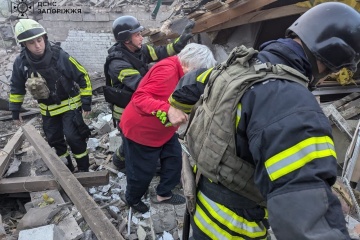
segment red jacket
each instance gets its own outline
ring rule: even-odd
[[[173,92],[179,80],[184,74],[179,60],[177,56],[171,56],[159,62],[151,68],[141,81],[130,102],[124,110],[120,123],[120,127],[127,138],[139,144],[140,144],[152,147],[159,147],[166,143],[174,134],[178,127],[165,127],[156,116],[151,114],[159,110],[167,112],[170,106],[168,99]]]

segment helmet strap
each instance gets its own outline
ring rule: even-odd
[[[304,43],[302,41],[302,45],[305,53],[311,66],[312,73],[313,77],[313,79],[310,79],[309,85],[309,89],[313,89],[317,88],[315,87],[318,82],[327,75],[330,73],[328,71],[322,72],[324,73],[319,73],[318,65],[317,64],[317,60],[314,55]]]
[[[141,49],[133,43],[131,39],[130,39],[128,43],[125,43],[128,41],[125,41],[123,42],[126,47],[130,52],[132,52],[134,51],[130,51],[129,47],[127,46],[129,45],[135,48],[135,51],[134,52],[138,50]]]

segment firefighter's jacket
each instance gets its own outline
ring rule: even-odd
[[[38,99],[41,114],[45,116],[53,116],[61,114],[67,111],[76,109],[81,106],[84,111],[91,111],[91,105],[92,89],[90,79],[88,74],[84,67],[66,52],[56,45],[52,45],[46,40],[46,48],[44,56],[40,59],[36,59],[24,48],[14,62],[11,80],[11,87],[9,101],[9,108],[13,113],[13,119],[19,119],[19,112],[25,96],[26,92],[25,84],[28,78],[34,73],[40,76],[46,80],[46,84],[50,91],[50,96],[46,99]]]
[[[312,93],[298,83],[284,80],[275,79],[255,84],[245,93],[238,104],[236,124],[236,152],[239,157],[253,164],[255,168],[255,182],[267,202],[270,224],[275,234],[278,239],[350,239],[347,232],[344,219],[339,201],[332,193],[330,187],[335,183],[337,174],[337,163],[331,126]],[[262,62],[280,63],[292,67],[311,79],[311,67],[301,46],[291,39],[280,39],[265,43],[260,47],[260,51],[255,60]],[[186,101],[186,95],[177,90],[172,95],[173,99],[183,104],[193,105],[195,101]],[[212,200],[221,204],[225,199],[229,199],[233,197],[213,194]],[[227,203],[228,208],[235,207],[240,208],[243,202],[237,200],[232,203]],[[212,184],[214,189],[225,187],[218,184]],[[318,236],[318,238],[308,238],[304,236]],[[247,204],[250,200],[244,200]]]
[[[208,69],[204,68],[200,68],[189,72],[181,78],[174,92],[169,98],[169,102],[172,106],[185,112],[185,113],[189,113],[194,105],[199,99],[201,95],[204,91],[205,87],[213,68]]]
[[[127,50],[127,48],[121,43],[115,43],[108,51],[109,54],[104,65],[104,72],[108,82],[110,81],[111,86],[133,92],[135,91],[142,78],[147,72],[149,63],[156,62],[170,56],[174,55],[180,51],[175,43],[170,43],[165,46],[153,47],[149,45],[143,44],[140,50],[133,53]],[[123,109],[115,105],[113,107],[113,118],[120,119]]]

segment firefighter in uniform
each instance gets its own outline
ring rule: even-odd
[[[108,50],[109,55],[104,66],[104,73],[106,77],[106,84],[121,90],[121,93],[118,94],[118,98],[129,99],[120,106],[110,102],[112,106],[112,110],[114,125],[118,126],[123,111],[125,107],[130,99],[132,94],[136,89],[140,81],[147,72],[149,63],[156,62],[165,58],[179,53],[186,45],[189,39],[193,36],[191,31],[194,26],[194,22],[190,22],[185,28],[182,34],[175,41],[164,46],[153,47],[149,45],[142,44],[143,38],[140,32],[144,29],[136,18],[132,16],[122,16],[113,21],[112,29],[114,36],[117,42]],[[124,160],[122,152],[122,146],[119,147],[113,155],[113,163],[120,169],[124,168]]]
[[[43,129],[48,142],[51,147],[54,147],[58,156],[67,160],[67,166],[70,171],[74,172],[74,167],[71,160],[67,145],[68,144],[77,163],[78,171],[88,171],[89,167],[89,158],[86,146],[86,139],[89,135],[89,131],[82,118],[81,111],[86,115],[91,111],[91,105],[92,89],[90,79],[88,74],[84,67],[57,45],[49,42],[45,29],[36,21],[29,19],[20,19],[15,28],[15,33],[19,42],[23,47],[20,54],[15,60],[11,80],[11,87],[9,101],[9,108],[13,116],[13,120],[19,121],[19,112],[27,90],[38,101],[43,122]]]
[[[242,96],[238,102],[234,120],[236,130],[234,135],[236,156],[252,166],[253,174],[248,178],[258,187],[243,194],[230,190],[230,185],[236,183],[243,186],[252,185],[249,181],[241,182],[248,173],[235,162],[219,162],[214,168],[212,159],[206,159],[208,166],[218,170],[217,183],[205,176],[211,171],[203,163],[201,171],[198,159],[196,167],[201,174],[197,187],[197,196],[195,212],[191,220],[194,239],[266,239],[268,222],[278,240],[320,240],[324,239],[339,240],[350,240],[339,200],[331,191],[331,186],[335,183],[337,175],[337,164],[331,127],[328,120],[314,97],[303,84],[307,84],[311,90],[321,78],[332,72],[337,72],[344,67],[355,72],[360,59],[360,14],[349,6],[342,3],[330,2],[317,5],[298,18],[286,31],[286,38],[267,42],[261,45],[259,53],[252,58],[254,64],[270,63],[287,65],[308,78],[302,83],[274,78],[252,85]],[[197,81],[175,91],[170,98],[171,106],[183,107],[183,111],[188,111],[204,90],[204,85],[210,79],[213,69],[198,74]],[[244,196],[246,194],[254,195],[258,193],[266,200],[266,205]],[[192,155],[202,151],[193,143],[189,143],[188,147]],[[198,130],[190,127],[186,137],[199,135]],[[224,171],[229,174],[224,178]]]

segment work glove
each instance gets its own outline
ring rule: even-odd
[[[160,110],[159,110],[155,112],[152,112],[152,115],[156,116],[161,122],[164,126],[165,124],[165,127],[169,127],[172,126],[171,122],[168,120],[167,113]]]
[[[194,36],[192,33],[192,29],[194,28],[195,24],[195,22],[194,21],[190,21],[185,27],[185,28],[179,38],[176,39],[174,43],[174,48],[176,52],[180,52],[186,45],[189,40]]]

